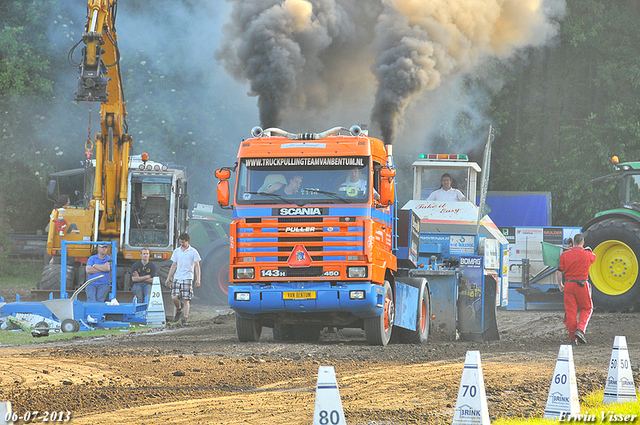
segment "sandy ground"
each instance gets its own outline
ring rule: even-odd
[[[172,327],[133,334],[126,332],[99,338],[78,338],[61,342],[40,342],[23,347],[0,347],[0,400],[11,400],[15,412],[37,411],[60,412],[74,424],[291,424],[312,423],[317,375],[319,365],[334,365],[347,424],[451,424],[466,351],[480,350],[490,417],[542,417],[560,345],[566,343],[561,312],[498,312],[501,340],[484,343],[431,341],[423,345],[390,345],[384,348],[368,346],[361,332],[325,330],[317,343],[283,343],[274,341],[270,329],[265,329],[259,343],[241,343],[237,341],[233,316],[227,308],[195,305],[188,327]],[[573,351],[580,397],[604,386],[615,335],[626,335],[636,385],[640,379],[637,366],[640,359],[640,314],[595,313],[587,331],[589,344],[575,347]]]

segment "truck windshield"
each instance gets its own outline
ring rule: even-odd
[[[368,157],[303,157],[301,158],[248,158],[241,160],[238,175],[236,191],[236,204],[271,204],[294,203],[301,205],[311,203],[363,203],[368,199],[370,190],[370,170]]]

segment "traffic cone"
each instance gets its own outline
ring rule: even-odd
[[[635,386],[629,358],[629,355],[625,336],[615,336],[612,352],[609,370],[605,387],[603,401],[604,403],[633,402],[637,401]]]
[[[159,277],[154,277],[151,290],[149,297],[147,309],[147,325],[154,327],[162,327],[166,326],[166,316]]]
[[[316,393],[316,397],[313,421],[313,425],[331,424],[342,425],[346,425],[345,419],[336,379],[334,366],[319,366]]]
[[[13,425],[12,415],[13,415],[11,401],[0,401],[0,425]]]
[[[455,409],[452,425],[465,425],[469,424],[480,425],[490,424],[486,394],[479,351],[467,351],[465,361],[461,382]]]
[[[576,415],[580,413],[580,409],[578,397],[577,384],[572,349],[571,345],[561,345],[559,351],[558,357],[551,384],[548,398],[544,414],[544,418],[554,419],[568,415]]]

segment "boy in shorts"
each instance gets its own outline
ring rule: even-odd
[[[190,238],[187,233],[182,233],[179,237],[180,247],[175,249],[171,258],[172,264],[165,283],[166,286],[171,288],[171,294],[175,309],[175,314],[173,318],[173,322],[178,322],[182,316],[182,326],[187,326],[187,322],[190,306],[190,301],[193,296],[193,287],[199,288],[201,276],[200,262],[201,258],[197,250],[189,245]],[[181,309],[181,299],[183,306]]]

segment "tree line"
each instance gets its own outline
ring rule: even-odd
[[[636,27],[640,16],[640,3],[621,0],[567,0],[567,13],[560,25],[560,32],[553,46],[525,51],[517,63],[499,68],[506,82],[499,90],[492,92],[487,114],[496,130],[493,152],[489,190],[512,191],[551,191],[553,201],[553,225],[581,226],[597,212],[617,205],[618,193],[614,183],[595,188],[589,180],[612,172],[610,157],[617,154],[623,162],[639,159],[640,35]],[[67,77],[72,72],[67,61],[68,49],[80,39],[84,16],[84,7],[74,14],[63,0],[32,2],[21,0],[0,0],[0,180],[0,233],[44,229],[53,202],[46,199],[46,176],[51,172],[80,166],[76,153],[88,136],[89,125],[87,108],[80,111],[72,102],[75,80]],[[137,150],[154,147],[168,159],[195,169],[211,165],[208,158],[216,157],[222,166],[232,164],[239,137],[227,137],[222,129],[211,129],[217,122],[248,129],[247,118],[220,93],[212,92],[202,101],[202,94],[188,89],[207,76],[190,69],[186,62],[182,68],[165,69],[162,56],[181,47],[168,45],[167,52],[129,51],[124,73],[125,87]],[[213,186],[198,188],[200,198],[215,203]],[[130,1],[134,10],[149,7],[148,2]],[[93,107],[94,131],[99,106]],[[156,2],[154,7],[167,6],[166,2]]]

